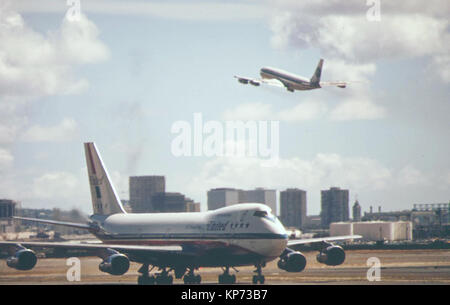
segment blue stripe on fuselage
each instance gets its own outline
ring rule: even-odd
[[[144,239],[164,239],[171,240],[194,239],[201,240],[224,239],[286,239],[289,237],[285,234],[263,233],[202,233],[198,234],[186,233],[169,234],[159,233],[149,233],[145,234],[106,234],[101,236],[102,238],[109,239],[131,239],[135,240]]]

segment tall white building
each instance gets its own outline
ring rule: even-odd
[[[278,214],[277,210],[276,197],[276,190],[260,188],[257,188],[253,190],[241,190],[239,193],[239,203],[262,203],[268,205],[272,210],[274,214]]]
[[[212,189],[208,191],[207,196],[207,202],[208,210],[214,210],[223,207],[228,206],[239,203],[239,190],[231,188],[215,188],[217,189]]]
[[[276,190],[273,190],[261,188],[257,188],[253,190],[245,190],[230,188],[216,188],[208,191],[207,196],[207,200],[208,210],[214,210],[219,208],[236,204],[241,203],[260,203],[268,205],[274,213],[277,213],[276,194]]]

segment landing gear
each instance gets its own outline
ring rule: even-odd
[[[259,284],[257,283],[264,284],[265,280],[264,274],[263,276],[262,274],[262,265],[260,264],[258,264],[254,266],[257,268],[254,272],[258,274],[256,275],[254,275],[253,278],[253,284]]]
[[[200,284],[201,282],[201,276],[197,274],[197,275],[194,274],[194,270],[193,268],[188,270],[190,271],[185,275],[184,274],[183,280],[185,284]]]
[[[141,268],[137,271],[142,274],[142,275],[138,277],[138,285],[152,285],[156,284],[165,285],[171,285],[173,282],[173,278],[169,273],[170,270],[168,271],[164,268],[161,273],[160,273],[156,275],[149,275],[149,265],[147,264],[143,264]]]
[[[229,274],[229,266],[225,267],[224,273],[221,275],[219,275],[218,280],[219,284],[235,284],[236,282],[236,277],[234,274],[232,275]]]
[[[149,276],[149,265],[147,264],[143,264],[139,270],[137,271],[142,274],[138,277],[138,285],[154,285],[155,283],[155,279],[153,276]]]
[[[167,269],[163,269],[163,271],[155,276],[155,283],[161,285],[172,285],[173,283],[173,278],[170,274],[169,276]]]
[[[138,277],[138,285],[153,285],[155,284],[155,280],[154,276],[143,275]]]

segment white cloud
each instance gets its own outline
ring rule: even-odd
[[[355,120],[367,120],[380,119],[385,117],[386,113],[384,108],[375,104],[369,100],[365,99],[362,97],[354,97],[356,98],[349,99],[339,104],[331,111],[330,116],[331,119],[336,121]]]
[[[39,32],[33,29],[19,13],[13,9],[16,3],[9,1],[0,3],[0,170],[3,178],[0,182],[0,192],[5,196],[19,200],[25,205],[32,203],[47,207],[55,205],[69,207],[76,206],[86,197],[78,193],[85,183],[80,187],[78,176],[67,172],[56,172],[48,173],[34,167],[23,169],[14,165],[15,157],[10,147],[19,141],[37,142],[46,141],[66,141],[78,136],[77,124],[73,118],[65,118],[54,126],[32,125],[31,104],[39,102],[40,98],[53,95],[81,93],[88,85],[88,81],[75,76],[74,68],[81,65],[94,63],[106,60],[109,56],[109,50],[99,39],[99,32],[95,24],[82,15],[78,21],[63,20],[59,29],[53,31]]]
[[[407,165],[398,172],[397,178],[397,182],[401,185],[417,185],[426,184],[430,182],[430,179],[423,173],[422,172],[411,165]]]
[[[53,142],[69,141],[74,138],[77,134],[78,129],[77,124],[74,119],[70,118],[64,118],[60,124],[54,126],[46,127],[38,125],[31,126],[29,129],[24,132],[21,139],[26,142],[48,142],[55,141]]]
[[[7,143],[12,143],[15,138],[17,130],[17,127],[13,125],[13,126],[4,125],[0,125],[0,144]]]
[[[442,54],[434,56],[432,63],[429,68],[429,72],[433,73],[437,73],[440,78],[446,83],[450,83],[450,42],[449,44],[449,49],[446,54]]]
[[[192,1],[188,3],[181,1],[126,1],[128,2],[109,0],[91,0],[89,1],[81,2],[81,11],[91,13],[111,15],[146,16],[169,19],[193,21],[230,21],[260,19],[267,15],[268,12],[267,7],[256,2],[224,2]],[[18,10],[22,12],[53,13],[63,13],[68,10],[68,6],[62,5],[50,0],[42,0],[37,3],[31,1],[21,0],[15,0],[13,6]]]
[[[279,111],[276,115],[279,120],[288,122],[303,121],[321,118],[327,111],[327,107],[322,101],[316,100],[318,101],[306,101],[299,104],[290,109],[286,109]]]
[[[443,180],[445,184],[450,185],[450,171],[441,179]]]
[[[69,94],[81,92],[89,84],[83,79],[77,79],[72,75],[73,66],[92,63],[107,59],[109,52],[105,45],[98,38],[98,31],[95,25],[83,15],[78,22],[63,21],[59,30],[42,34],[32,29],[18,13],[10,9],[11,2],[4,2],[0,6],[0,144],[7,147],[20,139],[33,142],[38,141],[61,141],[73,138],[76,134],[77,125],[73,119],[64,119],[59,125],[51,127],[35,126],[29,126],[29,105],[39,97],[58,94]]]
[[[341,59],[328,59],[324,61],[323,70],[323,80],[340,80],[344,81],[355,82],[350,84],[350,87],[353,91],[356,88],[360,88],[365,86],[369,83],[369,79],[375,74],[376,70],[376,65],[373,63],[358,64],[345,61]]]
[[[354,193],[362,192],[381,191],[390,187],[395,179],[395,171],[388,168],[376,160],[370,158],[354,157],[346,157],[336,154],[320,153],[310,160],[295,158],[282,158],[272,167],[262,167],[263,159],[246,157],[238,158],[216,158],[205,162],[197,175],[191,179],[184,191],[192,195],[196,198],[204,198],[205,192],[209,189],[219,187],[234,187],[248,189],[259,187],[271,188],[281,190],[288,188],[297,187],[308,191],[308,194],[319,194],[321,190],[334,186],[350,189]]]
[[[129,199],[129,177],[126,175],[124,175],[117,171],[113,171],[110,173],[110,178],[113,185],[120,199]],[[86,178],[86,184],[88,184],[88,180]]]
[[[280,189],[295,186],[311,189],[337,185],[358,189],[382,189],[389,185],[393,176],[392,171],[373,159],[357,157],[344,157],[337,154],[326,154],[320,153],[310,160],[304,160],[297,158],[280,159],[278,163],[271,167],[262,167],[261,164],[264,160],[256,158],[216,158],[206,162],[198,175],[192,181],[191,187],[205,189],[226,186],[237,186],[245,188],[262,186]]]
[[[408,165],[402,168],[390,168],[375,159],[366,157],[349,157],[332,153],[318,153],[312,159],[288,158],[280,158],[278,162],[269,168],[261,166],[265,160],[260,158],[242,157],[229,158],[223,157],[211,159],[204,163],[196,176],[191,179],[183,191],[196,198],[202,198],[202,202],[206,202],[205,194],[208,189],[220,187],[230,187],[248,189],[262,187],[280,190],[295,187],[307,190],[308,194],[308,202],[314,202],[316,210],[320,201],[320,190],[327,189],[332,186],[336,186],[350,190],[353,198],[354,194],[366,195],[366,205],[373,202],[371,195],[390,203],[394,200],[404,200],[404,194],[395,199],[386,198],[386,194],[399,196],[398,189],[407,189],[413,192],[425,192],[425,197],[436,189],[443,190],[443,195],[449,188],[450,172],[439,179],[434,173],[426,173],[416,168],[412,165]],[[402,202],[402,204],[412,204],[409,202]]]
[[[6,9],[0,11],[0,52],[0,97],[11,96],[25,96],[30,97],[46,95],[78,93],[86,88],[88,83],[83,79],[75,79],[72,75],[72,67],[77,64],[93,63],[107,59],[109,54],[107,48],[98,39],[98,31],[95,25],[84,16],[81,16],[79,21],[70,21],[64,19],[60,30],[44,35],[35,31],[28,26],[20,14]]]
[[[323,116],[327,111],[327,106],[321,101],[308,100],[290,108],[282,109],[278,111],[273,110],[271,105],[257,102],[255,103],[248,103],[239,105],[233,109],[227,110],[224,112],[223,117],[226,120],[239,120],[243,121],[254,120],[262,120],[271,121],[276,120],[290,122],[296,122],[317,119]]]
[[[76,176],[71,173],[67,172],[49,172],[51,173],[46,173],[41,176],[34,179],[32,189],[34,196],[40,199],[50,199],[54,200],[61,199],[72,199],[73,195],[76,194],[79,187],[79,182]]]
[[[64,19],[60,30],[57,34],[55,43],[57,46],[63,61],[72,64],[88,64],[103,61],[109,58],[109,52],[107,47],[98,39],[99,31],[94,23],[89,20],[83,14],[78,20],[70,21],[66,18]]]
[[[319,47],[327,54],[339,58],[344,58],[348,60],[357,60],[365,62],[381,58],[416,57],[441,53],[446,46],[442,39],[445,34],[448,21],[443,19],[437,19],[429,16],[417,15],[413,18],[409,15],[394,15],[384,14],[381,22],[369,22],[362,13],[358,16],[343,16],[331,15],[321,18],[318,24],[318,29],[314,37],[309,36],[312,45]]]
[[[12,166],[14,159],[14,158],[10,151],[6,150],[7,149],[0,148],[0,172],[2,172]]]
[[[248,103],[239,105],[232,109],[226,110],[223,115],[224,120],[239,120],[243,121],[256,120],[272,120],[288,122],[299,122],[327,118],[336,121],[359,120],[371,120],[384,118],[387,115],[385,109],[369,100],[362,95],[358,95],[353,92],[353,94],[345,95],[341,102],[329,109],[326,103],[320,101],[308,100],[293,107],[275,111],[270,104],[254,103]]]
[[[274,9],[271,21],[272,35],[272,44],[278,48],[292,47],[300,49],[318,48],[325,58],[339,59],[355,64],[371,63],[376,60],[390,58],[415,58],[425,56],[429,57],[432,62],[438,62],[442,65],[436,71],[443,81],[447,82],[450,65],[445,59],[450,47],[449,20],[450,8],[447,2],[439,0],[427,2],[425,6],[422,1],[394,2],[381,1],[380,22],[371,22],[366,18],[366,14],[370,7],[366,5],[364,0],[343,1],[283,1],[271,2]]]
[[[238,105],[236,108],[227,110],[224,112],[223,117],[226,120],[240,120],[244,121],[251,120],[267,120],[271,117],[273,117],[272,112],[272,106],[268,104],[264,104],[259,102],[253,103],[247,103]]]

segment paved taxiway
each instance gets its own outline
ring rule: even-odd
[[[306,269],[300,273],[288,273],[277,268],[276,260],[270,263],[263,270],[267,284],[446,284],[450,284],[450,250],[354,250],[346,251],[347,257],[346,261],[342,266],[330,267],[317,263],[315,259],[316,252],[305,252],[308,263]],[[40,259],[34,269],[30,271],[19,271],[7,267],[5,260],[0,260],[0,284],[135,284],[137,280],[139,265],[132,263],[128,272],[122,276],[112,276],[98,271],[98,265],[102,259],[91,257],[82,257],[81,262],[81,282],[67,282],[66,273],[70,267],[66,265],[66,259]],[[381,263],[381,282],[368,282],[367,277],[367,260],[371,257],[377,257]],[[217,277],[222,271],[218,268],[201,268],[200,272],[202,279],[202,283],[210,284],[217,283]],[[240,267],[236,277],[239,284],[251,284],[254,267]],[[174,284],[182,283],[182,279],[175,279]]]

